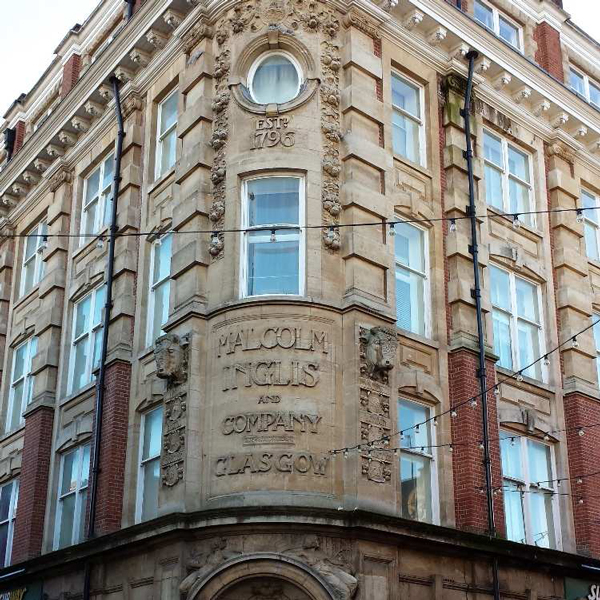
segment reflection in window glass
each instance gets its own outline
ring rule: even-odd
[[[262,104],[281,104],[291,101],[298,95],[300,88],[300,74],[294,63],[287,54],[280,53],[271,53],[260,60],[254,71],[250,81],[251,94],[255,102]]]
[[[422,129],[424,124],[421,115],[421,97],[422,89],[396,73],[392,73],[392,103],[394,110],[392,117],[392,131],[394,152],[418,164],[424,164],[423,154],[424,146]]]
[[[162,431],[163,409],[160,407],[145,414],[143,418],[143,437],[140,468],[141,489],[139,495],[138,501],[141,505],[139,520],[145,521],[157,517],[158,495],[160,477],[160,456],[162,437]]]

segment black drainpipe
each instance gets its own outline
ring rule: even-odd
[[[108,258],[106,284],[106,301],[104,312],[101,353],[99,371],[96,389],[95,414],[95,425],[93,435],[93,452],[90,483],[90,502],[89,519],[87,531],[87,540],[95,537],[95,521],[97,501],[97,487],[99,471],[103,405],[105,390],[106,365],[109,325],[111,316],[115,247],[117,228],[117,209],[121,178],[120,174],[123,145],[125,135],[121,107],[118,80],[114,75],[111,80],[115,102],[115,109],[118,127],[114,165],[114,171],[111,219],[109,233]],[[91,563],[87,562],[84,577],[84,600],[90,599]]]
[[[487,497],[488,531],[490,537],[496,537],[496,529],[494,513],[493,488],[489,440],[489,432],[485,354],[481,300],[481,288],[479,267],[476,208],[475,203],[475,193],[473,169],[473,157],[470,122],[471,97],[473,82],[474,63],[479,54],[472,49],[466,56],[469,62],[468,77],[462,114],[465,123],[466,155],[469,189],[469,197],[468,214],[471,226],[471,244],[470,249],[473,259],[474,283],[473,295],[476,306],[478,344],[478,364],[477,377],[479,381],[482,409],[482,418],[485,478]],[[492,567],[494,600],[499,600],[500,596],[497,559],[493,557]]]
[[[127,20],[131,19],[134,13],[134,10],[135,0],[124,0],[126,1],[128,5],[127,14]]]

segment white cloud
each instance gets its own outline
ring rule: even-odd
[[[570,14],[575,24],[585,31],[589,35],[593,37],[596,41],[600,42],[600,4],[595,0],[564,0],[564,10]]]

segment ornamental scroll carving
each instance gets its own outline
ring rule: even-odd
[[[164,412],[163,435],[161,458],[162,484],[168,487],[174,486],[183,478],[185,457],[187,394],[185,385],[188,377],[188,351],[189,341],[187,336],[181,337],[174,334],[167,334],[158,338],[155,344],[154,353],[157,377],[166,380],[166,392],[164,398]]]
[[[361,473],[367,479],[376,483],[388,483],[391,479],[391,453],[388,447],[391,430],[390,407],[390,392],[389,374],[395,363],[398,344],[396,331],[381,327],[375,327],[370,329],[360,328],[359,336],[360,348],[360,370],[359,387],[361,451]]]

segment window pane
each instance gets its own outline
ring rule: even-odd
[[[589,85],[590,93],[590,102],[591,102],[597,106],[600,107],[600,88],[594,84],[590,83]]]
[[[79,455],[78,451],[73,451],[63,456],[63,468],[62,481],[60,491],[61,495],[77,490],[77,481],[79,466]]]
[[[24,279],[23,290],[23,294],[27,293],[32,289],[34,285],[35,271],[35,259],[33,259],[24,267],[24,271],[23,275]]]
[[[484,134],[484,158],[502,168],[503,164],[502,155],[502,143],[498,138],[485,131]]]
[[[598,205],[595,197],[591,194],[587,192],[582,190],[581,193],[581,199],[582,207],[588,208],[591,210],[585,210],[584,212],[585,218],[597,223],[599,222],[599,211],[597,208]]]
[[[540,323],[537,289],[535,285],[517,277],[515,278],[516,288],[517,312],[518,316],[526,318],[537,323]]]
[[[110,190],[113,182],[114,158],[111,154],[104,162],[103,172],[102,185],[101,192],[106,192],[107,188]]]
[[[11,419],[10,426],[10,431],[14,430],[20,425],[22,412],[23,412],[23,402],[24,382],[23,380],[13,387],[13,399]]]
[[[402,517],[422,521],[431,521],[431,487],[430,458],[403,454],[401,458],[401,485],[402,507]]]
[[[418,118],[421,116],[420,107],[420,91],[418,87],[409,83],[409,82],[394,74],[392,75],[392,101],[393,105],[403,109],[410,114]]]
[[[160,455],[162,428],[163,411],[161,407],[146,414],[144,418],[144,437],[142,453],[142,460],[155,456]]]
[[[102,285],[95,293],[94,304],[94,312],[92,324],[92,328],[102,324],[102,317],[106,302],[106,286]]]
[[[485,164],[484,171],[486,198],[486,203],[497,208],[502,210],[504,208],[503,203],[503,194],[502,175],[501,171],[488,164]]]
[[[519,359],[518,369],[522,369],[533,362],[540,357],[539,331],[538,327],[518,319],[518,337]],[[524,370],[522,374],[535,379],[541,379],[541,362],[537,362],[536,364]]]
[[[20,379],[24,375],[25,363],[27,355],[28,344],[23,344],[16,350],[15,355],[15,359],[13,377],[13,381]]]
[[[256,102],[262,104],[281,104],[289,101],[296,97],[299,87],[299,75],[295,67],[287,57],[279,54],[275,54],[264,59],[257,68],[252,81],[252,93]]]
[[[77,537],[73,543],[79,543],[85,539],[85,515],[87,500],[87,490],[83,490],[80,494],[78,499],[79,501],[80,512],[79,513],[79,524],[77,530]]]
[[[157,514],[160,466],[160,460],[156,459],[145,464],[143,468],[143,486],[142,509],[142,520],[147,520],[155,518]]]
[[[401,447],[409,447],[428,446],[431,444],[430,429],[427,424],[418,426],[418,429],[414,426],[421,423],[429,418],[429,409],[425,406],[406,400],[399,400],[399,430],[404,430],[408,428],[413,428],[404,432],[401,441]],[[430,453],[430,448],[425,448],[426,453]]]
[[[510,292],[509,275],[508,273],[493,266],[490,266],[491,300],[492,304],[509,312],[511,311],[510,302]]]
[[[76,495],[72,494],[61,500],[61,519],[59,537],[59,547],[63,547],[71,545],[72,541],[73,526],[74,522],[75,505]]]
[[[408,330],[421,335],[425,335],[424,303],[424,281],[423,277],[408,271],[400,267],[396,267],[396,304],[397,326],[402,329]]]
[[[92,370],[95,371],[99,368],[101,358],[102,346],[103,328],[99,328],[92,334],[94,340],[92,362]]]
[[[394,152],[416,163],[420,163],[420,153],[419,126],[416,122],[397,112],[393,112],[393,146]]]
[[[167,172],[176,162],[176,149],[177,133],[176,129],[174,129],[164,137],[161,142],[161,151],[160,155],[161,159],[160,170],[161,175]]]
[[[96,215],[98,204],[98,200],[94,200],[93,202],[88,205],[84,212],[84,217],[83,221],[85,225],[84,226],[84,233],[95,233],[96,229]]]
[[[299,224],[299,193],[300,179],[290,177],[272,177],[252,180],[247,182],[249,226],[256,226],[272,224]]]
[[[8,520],[10,515],[10,505],[13,487],[13,481],[0,488],[0,522],[3,521]],[[0,561],[3,556],[0,552]]]
[[[493,323],[494,349],[495,354],[499,355],[498,365],[505,368],[512,370],[513,366],[512,355],[512,348],[510,336],[510,321],[508,315],[499,311],[494,309],[492,313]]]
[[[112,200],[112,195],[110,191],[103,193],[104,209],[103,222],[104,226],[110,223],[112,216],[113,205]]]
[[[168,320],[169,308],[170,282],[167,280],[155,288],[153,292],[152,338],[152,342],[161,335],[162,328]]]
[[[100,169],[97,169],[86,181],[86,187],[85,200],[84,205],[88,205],[91,200],[99,195],[100,173]]]
[[[493,30],[493,14],[492,10],[477,0],[475,0],[474,9],[474,17],[483,24],[490,29]]]
[[[82,334],[89,330],[89,322],[92,298],[90,294],[87,297],[76,305],[75,327],[74,336],[76,338]]]
[[[84,445],[82,451],[83,455],[82,459],[81,478],[80,488],[86,487],[88,484],[89,475],[90,467],[90,445]]]
[[[529,174],[529,163],[528,156],[509,145],[508,152],[508,156],[509,172],[523,180],[529,182],[530,179]]]
[[[600,353],[600,315],[594,314],[592,317],[592,321],[595,323],[593,327],[593,331],[594,335],[596,350]]]
[[[520,47],[519,39],[519,35],[518,28],[513,25],[504,19],[505,18],[499,17],[499,36],[513,46],[513,47],[518,48]]]
[[[527,186],[517,182],[515,179],[509,178],[509,187],[510,213],[519,213],[528,212],[531,210],[530,203],[530,190]],[[520,215],[521,220],[530,225],[532,221],[532,214]]]
[[[170,234],[160,240],[160,243],[154,244],[153,284],[169,277],[170,275],[170,271],[172,248],[172,235]]]
[[[89,336],[86,336],[76,343],[74,348],[75,356],[74,360],[73,383],[73,390],[77,390],[79,389],[88,383],[88,376],[86,371],[88,352],[88,346]]]
[[[399,223],[394,226],[395,234],[395,257],[398,262],[413,269],[421,272],[425,272],[424,239],[424,232],[421,230],[407,223]]]
[[[42,238],[38,237],[38,229],[36,228],[26,237],[25,250],[25,260],[29,259],[34,255],[39,244]]]
[[[262,232],[248,233],[248,295],[277,294],[299,294],[299,247],[298,234],[292,234],[280,230],[275,233],[278,240],[285,237],[291,241],[281,241],[271,242],[269,238],[270,234],[266,235]]]
[[[541,481],[543,486],[549,487],[549,482],[552,478],[551,459],[549,446],[532,440],[527,440],[530,480],[533,485]]]
[[[521,455],[521,439],[517,436],[513,437],[508,432],[500,432],[500,440],[502,467],[502,472],[504,476],[521,480],[523,479]]]
[[[598,250],[597,233],[597,228],[589,223],[587,221],[584,226],[585,241],[586,249],[586,253],[588,257],[597,260],[600,258]]]
[[[177,121],[178,93],[173,93],[162,103],[160,108],[161,112],[160,119],[160,133],[162,134],[175,124]]]
[[[583,76],[576,72],[571,69],[570,76],[570,84],[572,89],[579,94],[585,97],[585,85]]]
[[[555,541],[552,514],[552,497],[549,492],[533,492],[529,493],[531,526],[531,533],[532,543],[541,547],[551,548],[555,547]]]
[[[526,543],[525,535],[523,505],[522,504],[522,495],[518,489],[517,485],[508,481],[504,481],[504,500],[507,538],[513,541],[522,543]]]
[[[8,522],[0,526],[0,566],[7,566],[8,561],[6,555],[6,553],[8,542],[9,524]]]

